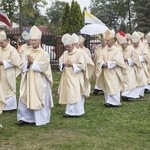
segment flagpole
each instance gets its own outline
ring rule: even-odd
[[[84,37],[86,42],[86,48],[87,46],[90,50],[91,47],[90,46],[90,35],[86,35],[85,33]],[[83,14],[84,16],[84,27],[86,25],[85,18],[85,11],[87,11],[86,8],[85,6]],[[88,41],[89,41],[89,42],[88,43]]]

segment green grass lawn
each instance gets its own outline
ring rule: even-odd
[[[122,106],[119,108],[106,108],[103,106],[104,100],[103,95],[95,96],[92,93],[90,98],[86,99],[85,106],[85,110],[86,112],[84,116],[79,118],[62,118],[65,110],[65,106],[59,105],[58,100],[57,90],[60,79],[60,72],[54,72],[53,75],[54,78],[53,93],[55,107],[52,110],[52,115],[50,124],[43,126],[38,127],[31,125],[19,127],[18,128],[16,116],[16,111],[10,112],[4,112],[0,117],[0,122],[3,126],[3,128],[0,128],[0,150],[150,150],[150,95],[145,95],[145,97],[132,102],[122,102]],[[17,85],[19,85],[19,77],[18,79]]]

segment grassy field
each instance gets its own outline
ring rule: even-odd
[[[65,110],[65,106],[59,105],[58,100],[57,90],[60,78],[60,72],[54,72],[53,78],[54,76],[53,94],[55,106],[52,111],[51,123],[47,125],[38,127],[31,125],[26,126],[18,127],[16,117],[16,111],[10,112],[4,112],[0,117],[0,124],[2,124],[3,128],[0,128],[0,150],[150,150],[150,95],[145,95],[145,97],[132,102],[122,102],[122,106],[119,108],[105,108],[103,105],[103,95],[95,96],[92,93],[90,98],[86,99],[85,106],[85,110],[86,112],[84,116],[79,118],[62,118]],[[19,85],[19,78],[17,83]]]

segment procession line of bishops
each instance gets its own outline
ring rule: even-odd
[[[26,31],[22,33],[23,38],[27,41],[19,50],[19,54],[14,47],[10,45],[10,41],[8,40],[5,32],[0,30],[0,112],[12,110],[17,109],[17,115],[18,125],[20,126],[33,123],[37,126],[44,125],[50,122],[51,109],[54,105],[53,103],[52,92],[51,88],[53,83],[52,74],[50,63],[50,57],[48,53],[42,49],[41,44],[41,39],[42,33],[36,26],[32,26],[29,33]],[[73,35],[66,34],[62,37],[62,41],[66,49],[60,59],[60,68],[62,72],[62,76],[59,87],[58,91],[60,104],[66,104],[65,117],[71,116],[72,117],[80,116],[84,114],[84,101],[85,97],[90,95],[90,84],[89,80],[94,70],[94,64],[92,60],[88,54],[84,51],[75,47]],[[16,78],[21,72],[21,79],[18,104],[17,106],[16,93]]]
[[[97,46],[94,57],[95,69],[95,89],[94,93],[97,94],[101,89],[104,93],[105,101],[105,105],[109,107],[112,106],[120,106],[121,104],[120,99],[127,100],[136,100],[136,99],[144,96],[144,92],[150,90],[150,37],[150,33],[146,34],[146,38],[143,42],[143,34],[140,32],[134,32],[129,38],[129,34],[125,34],[124,32],[119,32],[115,35],[114,31],[112,30],[105,33],[102,38],[101,45]],[[114,40],[116,37],[117,41]]]
[[[121,96],[125,98],[131,98],[135,99],[144,96],[145,89],[150,90],[149,84],[150,44],[143,44],[138,33],[134,32],[131,37],[131,45],[127,39],[127,35],[122,32],[116,33],[117,42],[114,41],[115,35],[113,31],[106,31],[101,40],[101,45],[97,46],[94,57],[94,62],[93,64],[91,53],[84,45],[84,38],[75,34],[64,34],[61,39],[64,46],[65,50],[59,60],[59,67],[62,74],[58,90],[60,104],[65,104],[66,106],[64,117],[77,117],[81,116],[85,113],[84,106],[85,98],[90,96],[91,90],[90,80],[94,75],[95,79],[95,89],[104,91],[105,106],[110,107],[121,106],[120,98]],[[27,124],[33,123],[37,126],[44,125],[50,122],[51,112],[51,108],[54,107],[51,87],[53,83],[52,74],[50,63],[50,55],[41,48],[41,40],[42,32],[34,25],[30,30],[30,32],[24,31],[21,36],[26,40],[26,44],[22,45],[18,53],[15,48],[10,45],[5,32],[0,30],[0,106],[0,112],[17,109],[17,115],[18,125],[21,126]],[[18,107],[17,105],[16,92],[16,78],[21,71],[21,78]],[[147,36],[147,42],[150,43],[150,33]]]

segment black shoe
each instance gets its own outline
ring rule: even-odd
[[[124,101],[129,101],[129,98],[124,96],[123,96],[120,98]]]
[[[103,105],[110,108],[111,107],[119,107],[121,105],[114,105],[107,103],[106,103]]]
[[[149,89],[145,89],[144,94],[150,94],[150,90]]]
[[[100,92],[100,95],[104,95],[104,93],[101,89],[99,92]]]
[[[144,96],[143,95],[139,95],[140,98],[144,98]]]
[[[20,120],[18,122],[18,126],[28,125],[30,123]]]
[[[81,116],[77,116],[65,114],[62,116],[65,118],[70,118],[79,117]]]
[[[97,89],[94,89],[94,90],[93,94],[95,95],[99,95],[97,94],[101,91]]]

